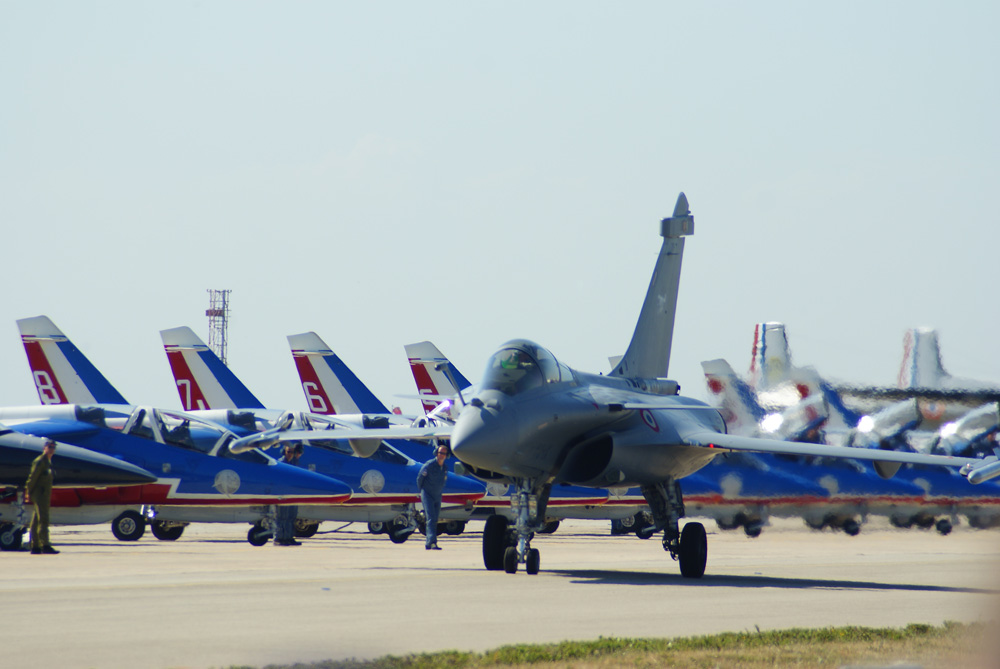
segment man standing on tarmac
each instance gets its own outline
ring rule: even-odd
[[[426,538],[425,549],[430,550],[441,550],[437,544],[437,527],[443,491],[445,485],[447,473],[444,467],[444,463],[448,455],[448,447],[439,444],[436,449],[435,458],[428,461],[423,465],[417,477],[417,485],[420,492],[425,515],[425,534]]]
[[[34,511],[30,527],[31,541],[31,554],[58,554],[59,552],[51,546],[49,535],[49,518],[50,502],[54,476],[54,472],[51,466],[51,460],[56,449],[56,441],[48,440],[44,443],[43,452],[32,462],[25,488],[34,507]]]
[[[287,505],[277,505],[277,529],[274,540],[274,546],[298,546],[302,544],[295,539],[295,525],[298,510],[297,506]],[[303,444],[287,444],[284,448],[284,453],[280,461],[291,465],[298,466],[298,461],[303,452]]]

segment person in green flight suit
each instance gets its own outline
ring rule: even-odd
[[[51,465],[51,461],[56,449],[56,441],[48,440],[44,445],[42,454],[37,457],[32,463],[26,485],[27,492],[34,507],[34,511],[30,527],[31,539],[31,554],[55,554],[59,552],[51,546],[49,536],[49,512],[54,473]]]

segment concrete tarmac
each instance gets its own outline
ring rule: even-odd
[[[709,562],[704,579],[684,580],[656,538],[610,537],[608,521],[568,521],[553,535],[539,535],[532,544],[541,550],[541,574],[486,572],[481,557],[481,523],[471,523],[466,534],[441,538],[442,551],[425,551],[419,534],[400,546],[355,524],[339,532],[331,522],[301,547],[250,546],[245,539],[247,525],[191,525],[177,542],[156,541],[149,532],[135,544],[115,541],[108,526],[54,527],[51,536],[61,555],[0,554],[0,590],[6,613],[0,631],[5,666],[135,668],[255,666],[451,649],[484,650],[507,644],[615,637],[672,637],[745,630],[851,625],[900,627],[908,624],[997,619],[1000,609],[1000,531],[976,531],[960,525],[949,537],[923,530],[894,530],[875,519],[856,537],[807,530],[800,521],[777,521],[756,539],[717,530],[709,522]]]

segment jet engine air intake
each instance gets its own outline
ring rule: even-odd
[[[619,469],[609,467],[612,463],[614,452],[614,443],[611,434],[604,434],[585,441],[572,448],[568,454],[559,473],[558,479],[576,485],[618,483],[619,478],[617,474]]]

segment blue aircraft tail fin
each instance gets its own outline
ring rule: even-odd
[[[215,409],[257,409],[265,407],[208,346],[189,327],[179,327],[161,331],[161,337],[184,410]]]
[[[39,397],[42,404],[89,404],[93,403],[128,404],[122,395],[48,317],[44,315],[18,320],[17,323]]]
[[[287,336],[291,351],[310,410],[315,413],[326,414],[388,414],[389,410],[315,332]]]

